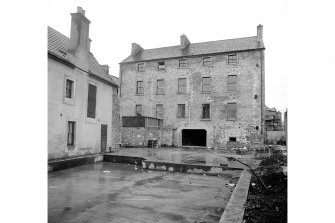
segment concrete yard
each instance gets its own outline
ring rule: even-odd
[[[142,170],[141,166],[113,163],[102,162],[94,164],[87,165],[50,173],[48,177],[48,214],[49,222],[150,222],[219,222],[221,216],[230,198],[233,189],[225,186],[232,180],[235,184],[240,176],[235,176],[228,174],[221,176],[211,176],[195,174],[188,174],[164,171],[160,171]]]

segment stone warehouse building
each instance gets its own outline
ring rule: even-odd
[[[70,38],[69,38],[48,26],[48,159],[71,157],[89,154],[95,154],[106,151],[110,147],[116,147],[120,141],[119,98],[118,93],[119,83],[119,79],[109,74],[108,65],[100,65],[93,55],[90,51],[89,26],[90,22],[85,16],[85,11],[78,7],[77,12],[71,14],[72,17]]]
[[[264,143],[264,124],[265,82],[264,59],[263,26],[259,25],[257,29],[257,36],[199,43],[191,43],[185,35],[180,36],[180,45],[153,49],[143,49],[139,44],[133,43],[130,55],[120,63],[121,109],[123,120],[133,117],[151,117],[162,119],[163,125],[158,127],[159,131],[148,130],[149,135],[155,135],[161,145],[194,146],[202,146],[218,148],[225,148],[231,144],[250,147]],[[122,127],[122,134],[123,144],[126,139],[139,137],[145,140],[141,143],[145,145],[150,137],[144,136],[134,128]]]

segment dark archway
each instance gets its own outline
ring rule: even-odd
[[[182,145],[185,146],[202,146],[206,147],[206,137],[207,133],[206,130],[202,129],[183,129],[182,132]]]

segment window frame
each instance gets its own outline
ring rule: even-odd
[[[67,75],[65,75],[64,78],[64,82],[63,99],[63,103],[70,105],[75,105],[76,91],[76,79],[73,78]],[[71,96],[73,97],[69,98],[67,96],[67,81],[69,81],[67,80],[72,81],[72,94]]]
[[[163,104],[156,104],[156,118],[160,119],[164,119],[164,108]],[[161,107],[161,111],[158,111],[158,108]],[[158,114],[161,114],[161,117],[158,116]]]
[[[238,64],[238,54],[236,53],[232,53],[234,54],[228,54],[227,57],[227,64],[230,65],[234,65]],[[232,60],[236,62],[229,62],[231,61],[230,56],[235,56],[235,58],[236,59]]]
[[[237,104],[236,102],[229,102],[231,103],[227,103],[227,120],[230,121],[236,121],[237,119]],[[235,118],[230,118],[229,113],[231,111],[235,111]],[[229,109],[229,105],[235,105],[235,107],[236,109],[234,110]]]
[[[177,118],[185,118],[186,116],[186,104],[177,104]],[[183,110],[182,111],[184,112],[179,112],[182,110],[178,109],[181,107],[179,106],[183,106]]]
[[[211,119],[211,115],[210,112],[211,114],[210,109],[211,111],[210,107],[210,103],[206,103],[202,104],[202,110],[201,119]],[[206,114],[204,109],[206,105],[207,107],[208,105],[208,110],[207,114],[208,112],[208,117],[205,117],[205,113]]]
[[[67,146],[71,147],[75,146],[75,140],[76,126],[76,122],[74,121],[68,121],[67,124]],[[70,127],[72,123],[72,128],[70,128]],[[70,144],[69,141],[73,141]],[[70,139],[71,137],[71,140]]]
[[[202,85],[201,92],[204,93],[210,93],[211,91],[211,77],[202,77]],[[204,90],[204,86],[208,86],[209,88],[209,90],[207,91]],[[204,80],[208,80],[209,82],[210,83],[204,84]]]
[[[227,90],[231,92],[236,92],[237,90],[237,75],[228,75],[227,79],[228,87],[227,85]],[[230,82],[230,78],[228,77],[235,77],[235,82]],[[234,83],[235,85],[235,89],[231,89],[231,87]]]
[[[206,56],[208,57],[204,57],[202,58],[203,62],[203,66],[207,67],[212,65],[212,56]],[[210,59],[210,61],[206,61],[206,59]]]
[[[145,63],[143,62],[141,63],[137,63],[137,71],[140,72],[145,72]],[[141,66],[142,65],[144,66]]]
[[[136,104],[135,107],[135,116],[139,116],[137,115],[143,116],[143,105],[141,104]],[[140,108],[141,112],[139,113],[138,114],[138,109],[140,106],[141,110]]]
[[[187,59],[179,59],[179,63],[178,66],[179,64],[178,68],[187,68],[188,67],[188,63]],[[181,64],[181,61],[185,61],[186,62],[182,64],[185,64],[185,66],[181,66],[182,62]]]
[[[97,84],[90,82],[88,82],[87,95],[87,103],[86,114],[86,118],[95,119],[97,115],[97,105],[98,103],[97,104],[98,99],[97,101],[98,89]],[[94,117],[89,116],[89,96],[90,98],[89,93],[90,85],[94,86],[96,91],[95,92],[95,104],[94,113]]]
[[[166,65],[165,61],[159,61],[158,63],[157,61],[157,66],[158,70],[165,70],[166,69]]]
[[[142,80],[138,80],[140,81],[136,81],[136,95],[144,95],[144,81]],[[142,83],[142,86],[140,87],[139,88],[139,83]],[[140,90],[138,89],[142,89],[142,93],[138,91]]]
[[[156,94],[159,95],[164,95],[165,93],[165,83],[164,79],[157,79],[156,84]],[[159,82],[163,84],[162,85],[160,88],[159,86],[158,82],[159,84]],[[162,92],[159,92],[159,89],[162,89]]]
[[[180,94],[186,94],[187,92],[187,78],[178,78],[177,89],[177,93]],[[185,86],[185,92],[181,92],[180,90],[180,86]],[[183,80],[185,80],[185,85],[180,85],[180,81]]]

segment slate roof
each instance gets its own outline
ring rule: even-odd
[[[140,61],[146,61],[151,60],[172,58],[190,56],[211,54],[227,52],[240,51],[252,50],[257,49],[264,49],[263,41],[259,42],[258,43],[257,36],[252,36],[254,37],[250,37],[231,39],[223,40],[206,42],[196,43],[192,43],[187,47],[183,50],[181,50],[180,45],[151,49],[144,49],[139,53],[135,55],[131,55],[119,63],[126,63]]]
[[[70,39],[66,36],[51,27],[48,26],[48,52],[61,59],[69,62],[66,57],[67,51],[69,47],[70,43]],[[89,53],[89,71],[95,75],[117,86],[119,86],[119,79],[116,77],[111,75],[107,75],[105,70],[103,68],[98,62],[94,56],[90,51]]]

